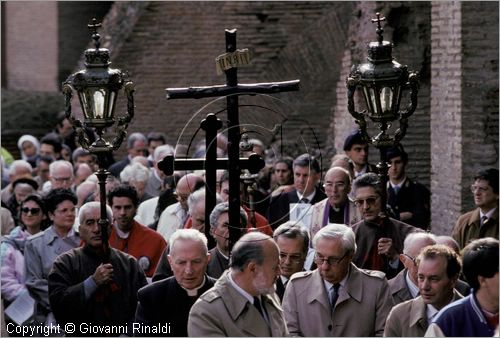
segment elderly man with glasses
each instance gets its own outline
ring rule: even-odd
[[[383,334],[386,318],[393,305],[392,299],[384,273],[377,271],[359,269],[352,261],[356,251],[356,241],[354,233],[351,228],[341,224],[329,224],[321,229],[313,239],[313,246],[316,251],[315,262],[319,266],[316,270],[297,273],[292,276],[285,291],[283,302],[285,317],[290,335],[311,337],[318,336],[328,336],[343,337],[356,336],[379,336]]]
[[[358,267],[367,269],[378,270],[386,273],[388,279],[392,278],[404,268],[400,261],[399,256],[403,250],[403,242],[408,234],[414,232],[422,230],[389,217],[382,217],[380,214],[382,208],[381,199],[381,187],[378,176],[373,173],[367,173],[357,178],[353,183],[353,189],[355,198],[355,202],[362,216],[363,220],[353,225],[353,230],[356,235],[356,239],[358,250],[354,256],[353,261]]]

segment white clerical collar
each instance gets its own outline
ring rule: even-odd
[[[119,238],[123,239],[127,239],[129,237],[130,233],[130,230],[129,232],[125,232],[120,229],[119,228],[116,224],[112,225],[114,226],[116,231]]]
[[[491,218],[496,209],[496,207],[492,209],[486,213],[483,213],[481,209],[480,210],[480,219],[484,216],[488,217],[486,218]]]
[[[230,283],[236,290],[239,293],[252,304],[253,304],[253,296],[251,295],[236,284],[232,277],[232,270],[230,269],[228,273],[228,279]]]
[[[410,292],[412,296],[412,298],[416,298],[418,296],[419,292],[418,286],[414,284],[409,275],[409,271],[406,271],[405,278],[406,283]]]
[[[297,191],[297,194],[299,201],[303,198],[307,198],[310,204],[313,199],[316,193],[316,189],[314,189],[312,193],[307,196],[302,195],[301,193]]]
[[[206,281],[206,276],[204,276],[202,283],[197,287],[192,289],[188,289],[181,286],[188,294],[188,296],[195,297],[193,296],[197,296],[198,290],[203,287]]]

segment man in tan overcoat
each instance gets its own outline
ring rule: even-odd
[[[279,261],[279,249],[271,237],[259,232],[250,232],[240,238],[233,248],[230,266],[217,281],[214,287],[202,295],[191,308],[188,321],[188,335],[198,337],[219,336],[289,336],[280,302],[274,290],[274,284],[280,272]]]
[[[452,249],[443,245],[434,245],[425,247],[416,260],[418,268],[418,285],[420,296],[396,305],[391,311],[387,319],[384,336],[397,337],[423,337],[433,317],[445,306],[450,303],[463,297],[455,288],[461,268],[460,258]]]
[[[286,288],[283,303],[287,325],[291,335],[305,336],[309,337],[314,336],[382,336],[386,318],[393,304],[385,274],[379,271],[361,270],[352,263],[352,258],[356,250],[356,240],[352,229],[342,224],[329,224],[318,231],[313,241],[313,246],[316,251],[315,261],[318,267],[315,271],[300,272],[293,275]]]

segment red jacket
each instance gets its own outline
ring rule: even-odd
[[[147,277],[152,277],[155,271],[158,262],[167,245],[167,243],[161,235],[149,228],[134,221],[134,223],[127,239],[122,239],[118,237],[115,227],[113,227],[110,235],[109,242],[110,246],[114,248],[122,251],[131,255],[137,259],[139,264],[144,271]]]

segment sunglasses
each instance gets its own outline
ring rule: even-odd
[[[38,213],[39,213],[41,209],[39,208],[31,208],[23,207],[25,208],[21,208],[21,212],[25,214],[31,213],[33,215],[38,215]]]

